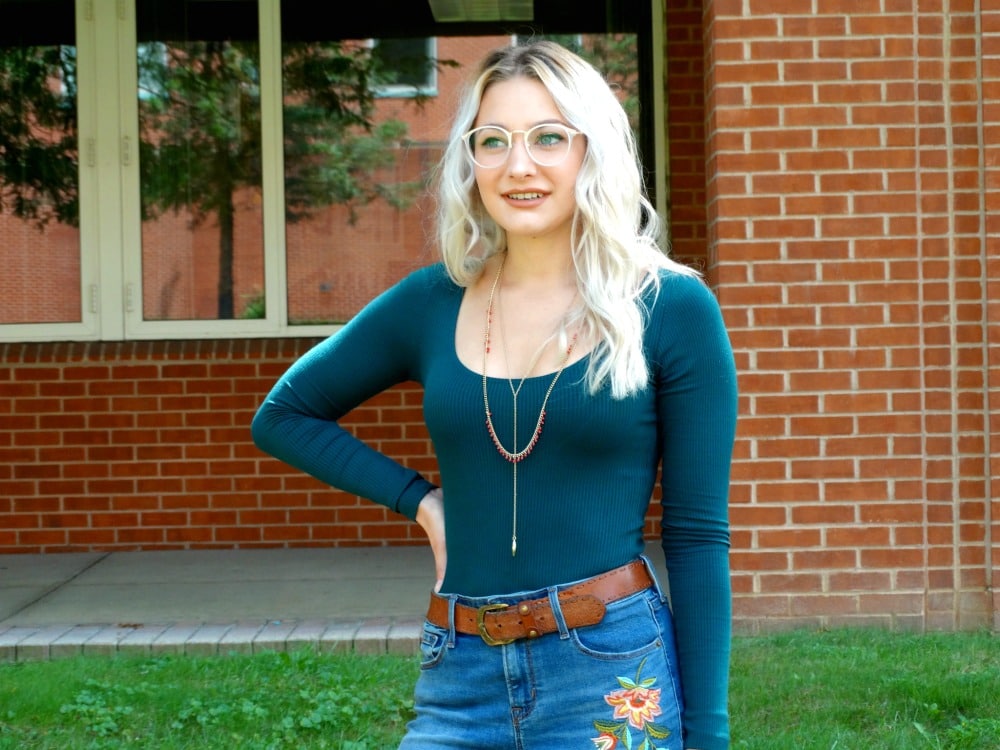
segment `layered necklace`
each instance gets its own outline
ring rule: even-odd
[[[490,291],[485,324],[483,363],[483,395],[487,430],[494,445],[501,456],[513,466],[512,529],[511,552],[514,557],[517,551],[518,507],[518,465],[530,455],[539,441],[545,421],[547,402],[572,354],[577,338],[575,333],[570,341],[561,364],[545,393],[532,435],[522,449],[517,448],[518,422],[518,396],[527,378],[533,369],[544,348],[540,348],[529,363],[527,370],[516,387],[510,375],[509,357],[507,351],[507,336],[503,336],[504,354],[508,373],[507,380],[512,394],[513,412],[512,448],[508,450],[501,441],[494,426],[489,401],[487,382],[487,357],[490,352],[491,336],[495,299],[507,256],[503,256]]]

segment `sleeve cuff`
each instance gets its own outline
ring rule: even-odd
[[[438,487],[417,474],[414,479],[404,490],[400,495],[396,505],[395,511],[412,520],[416,520],[417,509],[422,499],[431,491]]]

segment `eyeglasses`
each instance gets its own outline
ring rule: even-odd
[[[529,156],[537,165],[550,167],[558,165],[565,160],[571,149],[573,137],[583,133],[558,123],[544,123],[525,130],[508,131],[498,126],[482,126],[468,131],[463,137],[467,153],[475,164],[483,168],[498,168],[506,162],[513,144],[513,136],[519,133],[523,135],[525,148]]]

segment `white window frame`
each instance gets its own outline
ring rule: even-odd
[[[261,85],[260,99],[261,115],[263,228],[265,317],[257,319],[147,320],[143,318],[141,194],[138,159],[130,156],[139,142],[138,84],[136,59],[137,43],[134,4],[131,0],[127,19],[120,21],[120,71],[122,152],[123,211],[123,239],[125,251],[122,255],[123,279],[124,339],[189,339],[279,336],[290,335],[280,317],[286,307],[284,285],[276,286],[281,274],[273,258],[280,253],[280,266],[284,266],[283,222],[274,220],[274,207],[284,205],[282,165],[281,90],[280,67],[281,61],[279,0],[258,0],[258,14]],[[268,232],[276,223],[281,227],[280,237]]]
[[[98,251],[100,244],[98,213],[99,207],[96,197],[99,193],[96,168],[99,156],[93,134],[97,129],[97,109],[94,102],[81,95],[80,91],[95,89],[97,80],[96,60],[99,43],[94,34],[94,25],[85,23],[86,0],[76,0],[74,9],[76,18],[77,80],[78,162],[80,166],[78,175],[80,264],[80,320],[72,322],[0,324],[0,341],[19,341],[90,340],[98,338],[101,330],[100,263]]]

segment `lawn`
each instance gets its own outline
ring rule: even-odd
[[[217,657],[86,658],[0,665],[0,750],[148,749],[261,750],[272,748],[370,750],[395,747],[412,710],[410,695],[418,668],[410,658],[299,653]],[[734,645],[731,697],[734,750],[1000,750],[1000,638],[987,633],[913,635],[865,630],[838,630],[736,638]]]

